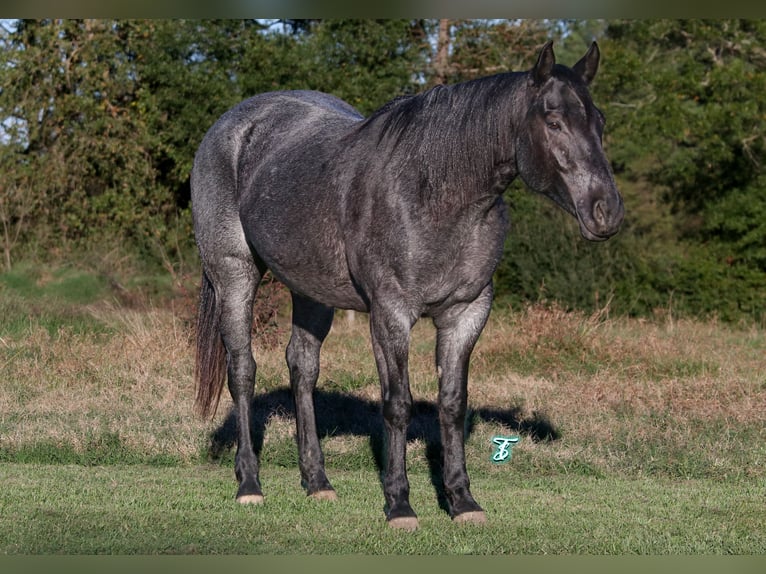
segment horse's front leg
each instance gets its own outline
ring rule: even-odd
[[[490,283],[473,303],[454,305],[434,318],[434,323],[437,328],[436,363],[439,382],[439,415],[443,456],[443,479],[446,497],[449,503],[451,516],[455,522],[485,523],[486,519],[484,512],[472,496],[465,461],[464,434],[467,399],[468,372],[470,356],[489,315],[492,298],[492,287]]]
[[[409,484],[406,471],[406,434],[411,415],[412,397],[410,392],[408,376],[408,359],[410,331],[415,320],[402,312],[379,305],[373,305],[370,315],[371,339],[381,384],[386,447],[383,486],[386,503],[386,515],[390,526],[407,530],[415,530],[418,526],[417,517],[409,503]]]

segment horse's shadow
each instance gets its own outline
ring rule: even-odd
[[[320,437],[343,435],[365,436],[369,438],[370,448],[379,472],[385,467],[385,454],[383,422],[380,403],[345,393],[317,388],[314,394],[317,428]],[[425,452],[429,467],[431,481],[435,489],[440,508],[448,511],[442,478],[442,448],[439,429],[437,407],[433,402],[420,400],[413,403],[410,424],[408,428],[408,440],[421,439],[425,444]],[[500,424],[514,432],[525,435],[534,441],[551,441],[559,439],[560,433],[546,416],[536,413],[525,416],[521,407],[513,406],[507,409],[483,408],[471,410],[466,418],[466,437],[470,436],[478,419]],[[251,433],[256,454],[261,455],[267,422],[273,414],[295,416],[294,402],[290,390],[285,387],[262,394],[257,394],[254,400]],[[236,445],[236,412],[232,408],[224,420],[209,436],[208,455],[215,461]]]

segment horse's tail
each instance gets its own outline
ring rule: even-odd
[[[221,313],[214,288],[208,276],[203,272],[200,291],[199,311],[197,320],[195,373],[196,389],[195,407],[203,417],[215,415],[225,381],[227,364],[226,353],[220,334],[220,317]]]

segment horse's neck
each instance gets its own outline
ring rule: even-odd
[[[491,77],[451,86],[429,114],[436,121],[440,122],[439,128],[424,129],[420,149],[424,151],[419,163],[434,192],[433,201],[443,201],[457,206],[472,203],[488,195],[499,195],[516,176],[515,147],[515,131],[520,122],[518,115],[520,96],[517,76],[506,75]]]

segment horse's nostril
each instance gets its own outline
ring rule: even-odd
[[[593,215],[594,219],[599,226],[605,226],[607,218],[606,213],[605,205],[603,200],[599,200],[595,202],[593,210]]]

